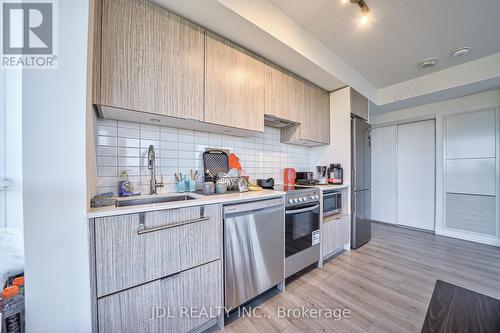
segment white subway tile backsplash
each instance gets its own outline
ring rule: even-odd
[[[206,148],[226,149],[238,156],[246,174],[252,179],[274,177],[277,183],[283,182],[283,168],[288,167],[293,167],[300,171],[306,171],[309,167],[310,148],[290,145],[280,143],[280,129],[266,127],[264,132],[253,137],[243,138],[222,134],[188,130],[147,124],[141,124],[129,122],[104,120],[99,118],[97,122],[97,129],[96,150],[98,169],[98,189],[100,193],[112,191],[116,193],[120,174],[124,169],[128,172],[131,185],[144,193],[148,192],[150,171],[147,167],[147,154],[149,145],[153,144],[156,150],[156,168],[158,180],[165,182],[165,187],[159,190],[163,192],[169,192],[176,191],[174,173],[189,174],[191,168],[198,170],[202,175],[197,182],[199,188],[203,181],[203,164],[202,155]]]
[[[194,131],[192,130],[182,129],[178,129],[178,134],[181,135],[185,135],[194,136]]]
[[[161,149],[168,150],[177,150],[179,146],[178,142],[172,141],[161,141],[160,144]]]
[[[123,138],[119,137],[117,141],[118,142],[117,146],[122,147],[135,148],[140,147],[140,140],[137,138]]]
[[[115,157],[97,157],[97,166],[100,167],[116,167],[117,163],[117,158]]]
[[[97,125],[102,126],[117,126],[117,121],[115,120],[99,118],[97,120]]]
[[[119,128],[126,128],[135,129],[139,130],[140,128],[140,124],[138,123],[123,121],[118,121],[118,124],[117,124]],[[100,122],[100,119],[99,120]]]
[[[119,157],[118,160],[118,164],[116,164],[120,167],[137,167],[141,166],[141,160],[139,157],[135,158],[131,158]]]
[[[194,137],[194,135],[179,134],[178,137],[178,141],[181,143],[193,143],[195,142]]]
[[[116,137],[102,136],[98,136],[97,143],[97,145],[102,146],[111,146],[116,147],[117,143],[117,139]]]
[[[117,156],[117,149],[116,147],[108,146],[97,146],[96,153],[97,156]]]
[[[141,132],[144,131],[153,131],[160,132],[160,127],[159,125],[143,124],[141,122],[140,127]]]
[[[164,141],[177,142],[178,140],[178,135],[177,133],[167,132],[161,132],[160,135],[160,140]]]
[[[117,154],[122,157],[139,157],[140,155],[140,149],[138,148],[134,148],[118,147]]]
[[[97,127],[97,134],[103,136],[116,136],[117,134],[117,127],[115,126],[104,126],[100,125],[98,126]]]
[[[117,175],[117,170],[116,166],[114,167],[97,166],[97,176],[100,177],[116,177]]]
[[[126,128],[118,127],[118,135],[119,137],[132,138],[138,138],[140,133],[140,131],[137,127],[137,129],[131,128]]]
[[[156,140],[141,139],[140,142],[140,147],[143,148],[149,148],[150,145],[152,145],[157,148],[161,145],[159,145],[159,140],[154,141]]]
[[[160,132],[158,131],[142,130],[142,128],[140,134],[141,140],[143,139],[159,141],[160,139]]]

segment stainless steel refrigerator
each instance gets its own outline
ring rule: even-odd
[[[352,115],[351,122],[351,186],[352,190],[351,207],[351,247],[355,249],[361,246],[370,240],[371,236],[371,140],[371,127],[369,123],[363,119]]]

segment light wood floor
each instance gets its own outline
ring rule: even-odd
[[[285,292],[272,291],[253,303],[258,314],[263,315],[270,318],[239,317],[233,313],[226,322],[225,332],[398,332],[420,332],[436,280],[440,279],[500,299],[500,248],[438,236],[431,234],[377,223],[373,225],[372,240],[360,249],[344,253],[326,263],[322,269],[314,269],[287,284]],[[332,319],[290,318],[277,318],[279,305],[289,308],[348,308],[352,316],[336,321]]]

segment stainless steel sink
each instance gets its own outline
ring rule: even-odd
[[[190,200],[194,200],[197,199],[188,195],[179,195],[177,196],[172,196],[160,197],[148,198],[134,199],[117,201],[116,203],[116,207],[121,207],[132,206],[152,204],[169,202],[173,202]]]

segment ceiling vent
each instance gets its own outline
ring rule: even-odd
[[[438,62],[438,59],[434,57],[422,61],[419,65],[421,68],[426,69],[434,67]]]

